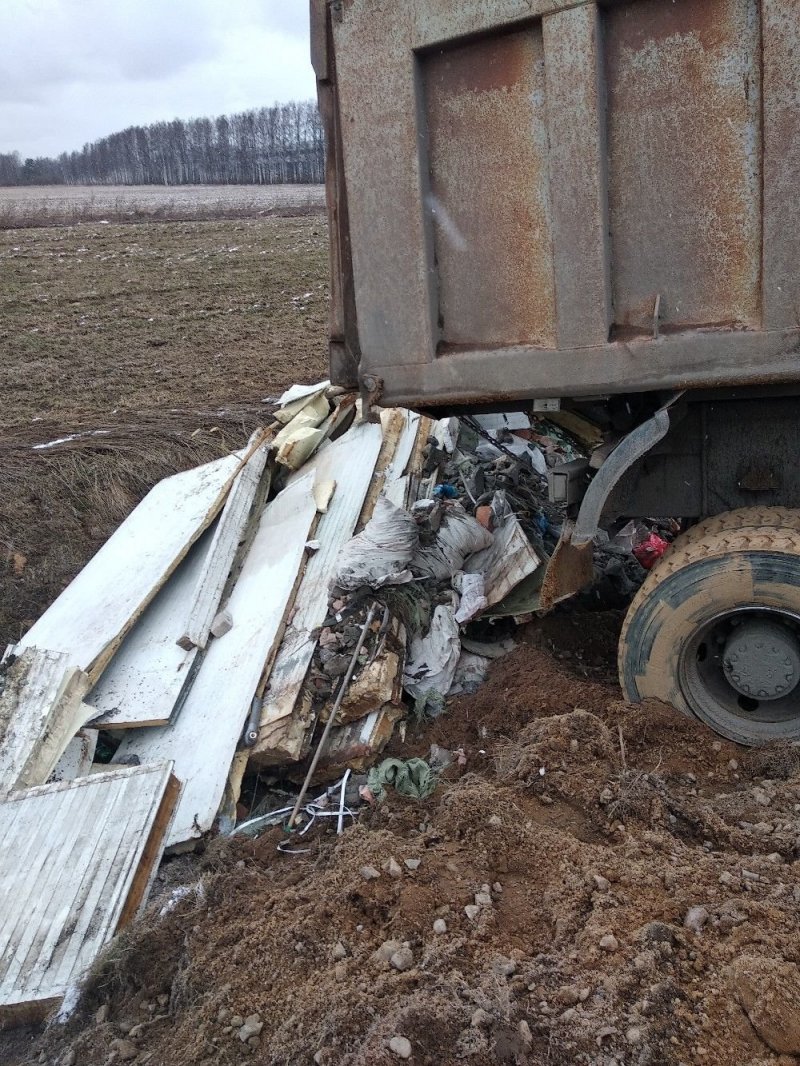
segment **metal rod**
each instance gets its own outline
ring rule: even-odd
[[[293,810],[287,825],[288,829],[292,828],[299,812],[304,798],[310,784],[345,694],[357,664],[359,654],[375,615],[378,605],[375,601],[370,608],[347,670],[340,686],[323,733],[302,786]]]
[[[349,767],[346,771],[341,784],[340,801],[339,812],[337,826],[337,835],[341,835],[343,831],[343,827],[345,811],[345,795],[347,783],[351,774],[351,770]]]

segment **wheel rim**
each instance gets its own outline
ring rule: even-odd
[[[738,725],[779,725],[800,717],[800,614],[767,607],[744,607],[721,613],[703,624],[685,644],[680,657],[679,680],[684,697],[696,716],[714,727],[727,723]]]

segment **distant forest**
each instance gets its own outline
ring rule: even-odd
[[[141,185],[318,183],[324,180],[324,133],[315,101],[283,103],[216,118],[179,119],[129,128],[84,146],[80,151],[66,152],[55,158],[46,157],[21,159],[19,153],[0,154],[0,185],[85,184],[126,184]]]

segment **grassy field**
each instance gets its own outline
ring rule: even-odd
[[[324,215],[295,216],[45,227],[0,231],[0,343],[3,349],[3,402],[0,418],[0,642],[15,641],[68,582],[156,480],[240,445],[264,416],[264,400],[280,393],[288,384],[324,377],[328,291],[327,233]]]

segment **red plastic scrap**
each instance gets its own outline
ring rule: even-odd
[[[664,554],[671,544],[656,533],[650,533],[642,542],[633,547],[633,554],[642,567],[646,570],[650,570],[654,565]]]

